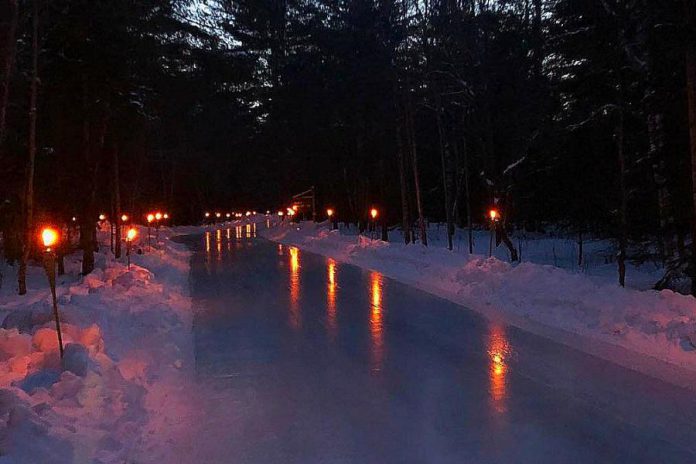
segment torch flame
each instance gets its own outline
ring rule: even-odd
[[[41,234],[41,238],[45,248],[49,249],[58,242],[59,235],[57,231],[51,227],[47,227],[42,230]]]

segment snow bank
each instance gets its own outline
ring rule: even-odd
[[[483,314],[566,342],[571,339],[563,334],[573,334],[615,346],[696,372],[696,299],[666,290],[658,292],[621,288],[610,280],[568,271],[557,267],[526,262],[514,266],[495,257],[490,258],[461,251],[451,252],[441,247],[430,247],[372,240],[363,236],[348,236],[332,230],[325,224],[285,224],[259,232],[268,239],[292,245],[342,261],[381,272],[387,276],[413,285],[466,306]]]
[[[29,293],[21,297],[14,295],[14,275],[5,275],[5,285],[0,291],[0,395],[0,461],[4,463],[71,463],[76,462],[117,463],[128,462],[143,449],[161,447],[161,438],[152,432],[165,417],[155,411],[162,406],[162,397],[184,396],[189,388],[187,370],[193,367],[190,327],[192,315],[188,287],[189,253],[184,246],[170,241],[172,230],[160,230],[157,246],[145,254],[137,254],[144,246],[135,247],[130,271],[125,264],[125,257],[117,262],[108,250],[108,236],[100,234],[101,241],[106,244],[96,256],[96,270],[87,276],[79,277],[80,255],[66,256],[67,273],[59,278],[57,291],[65,351],[65,355],[61,362],[47,281],[40,266],[29,267]]]

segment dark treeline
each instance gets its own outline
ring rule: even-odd
[[[501,230],[559,228],[578,237],[597,236],[615,238],[622,285],[626,258],[664,261],[667,271],[658,287],[673,287],[696,270],[690,263],[695,197],[691,179],[696,155],[696,85],[695,4],[690,0],[240,0],[120,0],[0,0],[0,187],[5,258],[26,262],[36,223],[78,218],[88,272],[95,218],[100,212],[141,214],[151,208],[167,208],[178,222],[199,221],[205,209],[272,209],[288,206],[291,195],[315,185],[320,205],[334,207],[340,220],[365,220],[370,206],[379,206],[385,226],[401,225],[407,242],[426,242],[424,222],[439,221],[468,228],[486,224],[486,213],[493,205],[502,212]]]

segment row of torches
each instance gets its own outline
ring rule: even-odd
[[[257,211],[246,211],[245,215],[239,212],[231,213],[225,213],[224,216],[226,219],[237,218],[237,219],[257,214]],[[299,207],[298,205],[294,205],[287,208],[286,212],[279,210],[276,214],[281,217],[286,215],[291,217],[297,214]],[[208,220],[214,217],[216,219],[222,219],[224,213],[218,212],[213,213],[207,212],[204,213],[204,218]],[[376,208],[371,208],[370,213],[370,217],[374,220],[376,219],[379,213]],[[327,208],[326,214],[329,219],[332,219],[335,214],[335,210],[332,208]],[[265,214],[270,216],[271,212],[268,209]]]
[[[46,252],[52,251],[60,240],[60,234],[57,228],[51,226],[47,226],[41,229],[39,236]],[[155,212],[146,214],[145,217],[148,227],[152,226],[153,221],[158,228],[161,221],[166,221],[170,217],[168,213]],[[138,236],[138,230],[134,227],[130,226],[126,231],[125,238],[127,242],[131,242]],[[127,224],[131,218],[127,214],[123,214],[119,217],[122,224]],[[107,214],[100,214],[98,218],[101,223],[107,219]],[[72,216],[72,222],[76,222],[77,218]]]

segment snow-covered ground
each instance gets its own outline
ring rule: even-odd
[[[28,278],[29,293],[23,297],[16,296],[16,277],[12,267],[3,267],[4,282],[0,294],[0,375],[0,463],[114,463],[133,462],[133,456],[151,449],[162,449],[171,437],[162,433],[162,423],[174,422],[177,415],[186,414],[186,402],[176,400],[189,395],[188,374],[193,367],[191,333],[191,304],[188,293],[189,253],[185,246],[169,241],[172,231],[160,230],[158,246],[142,255],[133,254],[131,271],[126,268],[125,257],[117,262],[110,253],[106,234],[100,233],[102,248],[96,255],[96,270],[85,277],[79,277],[80,254],[66,256],[66,275],[58,277],[57,291],[66,355],[61,364],[46,275],[40,266],[30,266]],[[146,231],[141,229],[141,242]]]
[[[178,450],[192,447],[185,425],[196,420],[201,397],[206,394],[195,382],[191,325],[194,313],[188,293],[189,252],[184,245],[170,240],[174,235],[197,234],[207,229],[232,227],[249,222],[278,222],[261,215],[230,223],[161,230],[154,250],[132,255],[133,269],[127,270],[124,259],[115,260],[105,244],[97,255],[96,271],[85,277],[79,276],[80,254],[66,257],[66,275],[58,277],[58,296],[67,354],[60,362],[46,276],[40,266],[29,267],[29,294],[17,297],[14,269],[3,264],[3,284],[0,288],[0,408],[0,463],[72,463],[175,462]],[[493,258],[487,258],[488,235],[484,230],[475,234],[475,255],[468,255],[464,230],[458,232],[453,253],[444,249],[444,228],[431,227],[431,246],[403,245],[394,232],[390,244],[355,234],[355,230],[331,231],[328,224],[282,224],[256,228],[262,236],[370,269],[464,305],[483,314],[552,337],[619,362],[629,359],[607,355],[622,350],[666,362],[683,372],[696,373],[696,336],[696,299],[671,292],[647,290],[660,274],[660,268],[651,264],[629,268],[627,289],[618,288],[609,243],[598,241],[586,243],[585,265],[577,268],[577,247],[573,240],[549,237],[515,237],[516,245],[522,244],[523,264],[509,265],[505,250],[500,247]],[[145,229],[140,230],[140,247],[145,249]],[[582,343],[573,343],[570,335],[579,337]],[[598,354],[598,346],[610,347]],[[99,235],[106,244],[106,234]]]
[[[605,242],[591,242],[586,245],[585,266],[577,269],[577,250],[571,240],[547,238],[527,239],[522,241],[522,264],[513,265],[507,262],[506,252],[501,246],[493,258],[488,258],[488,235],[484,232],[477,232],[475,254],[469,256],[465,238],[458,236],[453,253],[444,248],[444,230],[431,232],[431,246],[404,245],[396,236],[388,243],[357,235],[352,231],[332,231],[328,224],[286,224],[259,231],[264,236],[272,240],[292,245],[342,261],[381,272],[385,275],[464,305],[485,315],[528,329],[655,375],[661,375],[666,368],[638,364],[632,354],[637,353],[644,359],[666,361],[670,365],[696,373],[696,351],[691,343],[696,343],[696,299],[666,290],[659,292],[648,289],[659,275],[660,269],[651,264],[629,268],[628,275],[629,288],[621,288],[616,283],[615,265],[611,263],[609,245]]]

